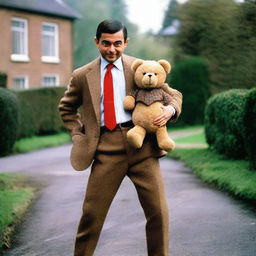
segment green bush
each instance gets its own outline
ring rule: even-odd
[[[256,4],[255,0],[238,1],[230,0],[191,0],[179,6],[179,17],[180,23],[179,32],[177,35],[174,47],[175,57],[175,61],[182,60],[189,56],[201,56],[206,59],[209,66],[211,92],[215,93],[225,91],[234,88],[248,89],[255,87],[256,74],[255,70],[256,48]]]
[[[218,153],[226,155],[228,157],[237,159],[246,157],[244,137],[244,118],[246,97],[249,91],[245,89],[233,89],[222,93],[218,94],[209,99],[205,112],[205,130],[207,143],[217,151]]]
[[[245,148],[254,169],[255,168],[256,170],[256,89],[251,89],[253,90],[250,90],[246,98],[245,107],[244,122],[245,126],[244,133]]]
[[[63,124],[60,118],[58,110],[59,99],[63,96],[65,88],[63,87],[43,87],[45,88],[40,88],[24,90],[14,91],[17,96],[19,100],[20,120],[18,132],[18,138],[30,137],[31,136],[36,135],[51,134],[59,132],[63,130]]]
[[[0,110],[1,108],[0,115],[0,135],[1,133],[0,140],[0,155],[2,156],[6,155],[11,152],[13,146],[15,142],[17,136],[18,122],[18,106],[17,99],[13,93],[6,89],[0,88]]]
[[[7,74],[4,72],[0,71],[0,87],[5,88],[7,87]]]
[[[208,68],[206,62],[201,58],[195,57],[182,61],[178,62],[173,69],[171,73],[170,82],[170,86],[178,90],[183,94],[183,98],[182,113],[179,119],[178,125],[187,125],[202,124],[204,117],[204,111],[206,103],[210,95],[210,91],[208,85],[209,78],[208,73]]]

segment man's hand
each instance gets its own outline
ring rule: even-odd
[[[167,121],[173,116],[175,115],[175,111],[174,107],[173,107],[169,105],[168,106],[164,106],[160,107],[163,109],[163,114],[158,117],[154,120],[154,125],[156,125],[160,127],[166,125]]]

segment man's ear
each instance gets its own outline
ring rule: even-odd
[[[131,67],[132,71],[136,71],[136,70],[144,61],[140,59],[136,59],[132,64]]]
[[[163,59],[159,60],[158,62],[164,69],[166,73],[169,73],[171,70],[171,66],[169,62]]]
[[[99,41],[96,37],[95,35],[94,40],[94,41],[97,47],[98,47]]]
[[[129,42],[129,38],[128,37],[124,43],[124,44],[126,48]]]

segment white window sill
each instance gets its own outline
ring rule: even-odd
[[[60,63],[60,59],[57,57],[43,56],[42,55],[41,60],[42,62],[47,63]]]
[[[23,55],[13,54],[11,55],[11,59],[12,61],[21,62],[29,62],[30,60],[30,59],[27,55]]]

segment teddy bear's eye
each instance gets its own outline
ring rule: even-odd
[[[146,75],[145,71],[143,74],[144,75]]]
[[[157,76],[157,73],[155,73],[155,76]]]

